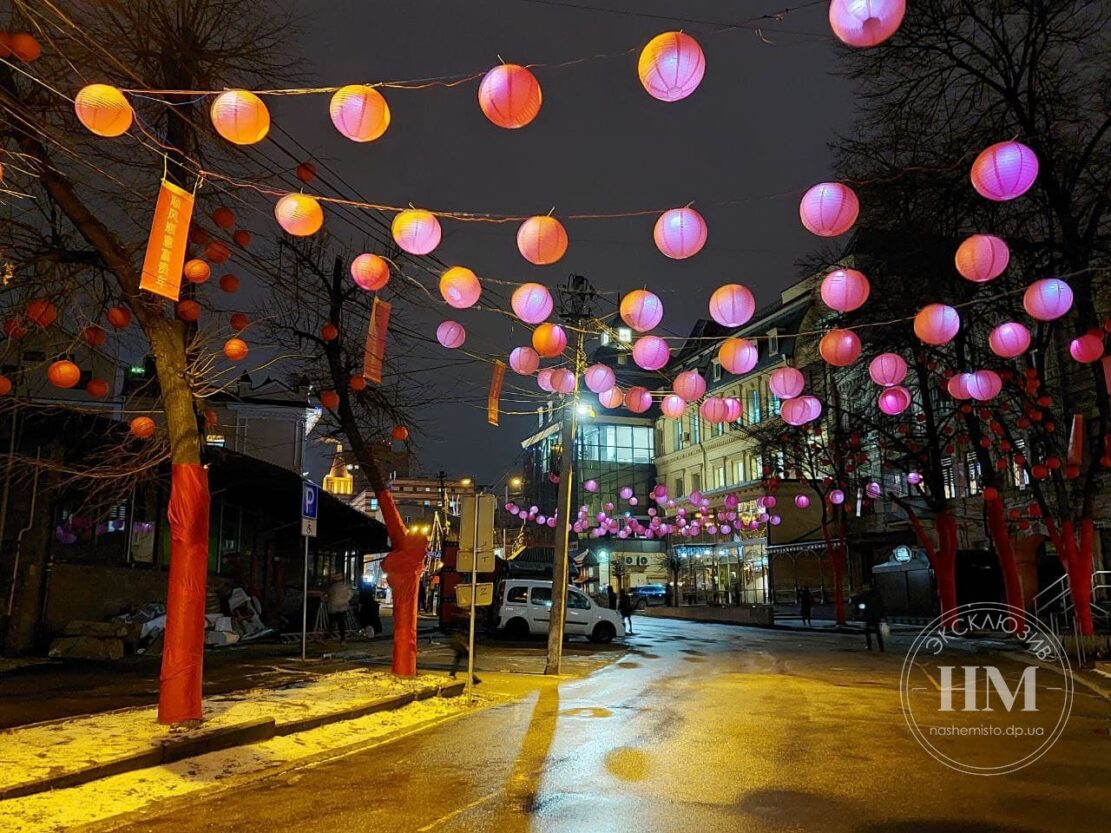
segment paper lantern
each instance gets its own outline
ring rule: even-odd
[[[594,393],[602,393],[609,390],[614,387],[616,381],[614,371],[605,365],[601,364],[595,364],[586,369],[584,376],[584,381],[587,388]]]
[[[104,137],[114,137],[122,135],[130,128],[133,117],[133,111],[126,97],[118,88],[103,84],[92,84],[84,87],[78,92],[74,103],[76,115],[84,127],[96,135]]]
[[[440,244],[442,233],[438,219],[433,213],[420,209],[408,209],[398,213],[394,218],[391,225],[391,232],[394,240],[401,249],[409,254],[425,255],[430,253]]]
[[[541,358],[552,358],[561,354],[567,345],[567,335],[561,326],[549,323],[542,323],[533,332],[531,344]]]
[[[855,222],[859,213],[859,202],[854,192],[848,186],[835,182],[824,182],[813,186],[804,194],[799,207],[800,218],[805,228],[818,236],[827,237],[837,236],[849,230]]]
[[[739,400],[733,397],[726,397],[724,400],[726,407],[726,422],[735,422],[739,420],[742,414],[742,406]]]
[[[657,295],[647,290],[642,289],[630,292],[622,298],[619,308],[620,317],[630,328],[639,333],[644,333],[653,329],[661,322],[663,315],[663,307],[662,302]]]
[[[661,410],[665,417],[672,419],[677,419],[681,418],[688,403],[679,396],[675,394],[668,394],[661,400]]]
[[[519,252],[526,260],[535,265],[550,265],[560,260],[566,252],[568,245],[568,237],[562,224],[555,217],[541,215],[531,217],[523,222],[517,231],[517,244]]]
[[[204,257],[213,263],[219,264],[223,263],[229,259],[231,253],[229,247],[221,241],[213,240],[206,245],[204,252]]]
[[[792,367],[779,367],[771,373],[769,379],[769,388],[774,395],[781,400],[788,400],[800,396],[805,384],[805,378],[800,371]]]
[[[355,392],[360,392],[366,389],[367,385],[367,381],[362,375],[350,375],[348,381],[348,388]]]
[[[821,402],[812,396],[800,396],[782,401],[780,413],[783,421],[792,426],[800,426],[816,420],[821,414],[822,410]]]
[[[41,328],[49,327],[57,318],[57,309],[54,304],[44,299],[33,299],[26,304],[25,311],[25,317],[31,323]]]
[[[485,115],[493,124],[506,129],[515,129],[527,126],[537,115],[542,105],[542,92],[538,81],[528,68],[513,64],[501,64],[488,71],[480,84],[478,95],[480,107]]]
[[[734,337],[725,340],[719,348],[718,359],[721,366],[731,374],[740,375],[747,373],[755,367],[758,360],[758,348],[754,343],[744,338]]]
[[[459,309],[465,309],[474,305],[478,300],[481,294],[481,284],[473,271],[465,267],[457,266],[445,271],[439,280],[439,290],[441,295],[450,306]]]
[[[555,392],[562,394],[570,394],[575,390],[576,382],[576,374],[570,370],[563,368],[558,368],[553,370],[550,378],[551,384]]]
[[[3,332],[10,340],[15,341],[20,339],[27,335],[28,329],[17,319],[6,319],[3,324]]]
[[[237,145],[249,145],[261,141],[268,133],[270,126],[270,117],[267,107],[259,97],[247,90],[231,90],[218,95],[211,106],[210,113],[214,127],[223,138]]]
[[[231,329],[236,332],[241,332],[249,326],[249,319],[247,315],[241,312],[231,314],[229,321]]]
[[[462,346],[466,338],[466,331],[462,324],[449,320],[445,320],[438,325],[436,332],[437,339],[442,346],[448,349],[456,349]]]
[[[230,229],[235,223],[235,216],[233,211],[229,208],[225,206],[219,206],[212,213],[212,219],[215,224],[222,229]]]
[[[246,249],[250,244],[252,238],[250,232],[244,229],[237,229],[232,236],[233,242],[241,248]]]
[[[389,108],[383,96],[375,89],[366,85],[355,84],[342,87],[334,93],[329,106],[329,113],[333,124],[342,135],[355,142],[369,142],[379,138],[385,133],[390,124],[391,117]]]
[[[642,85],[648,94],[660,101],[671,102],[683,99],[692,94],[702,81],[705,70],[705,59],[701,47],[693,37],[682,32],[665,32],[651,39],[641,52],[638,62],[638,75]]]
[[[861,354],[861,343],[859,338],[853,330],[843,329],[833,329],[826,333],[819,342],[819,352],[824,360],[829,364],[836,367],[846,367],[854,363]]]
[[[127,308],[120,306],[109,307],[106,313],[106,319],[115,329],[123,329],[129,326],[131,319],[131,313]]]
[[[1003,358],[1015,358],[1023,353],[1030,347],[1031,337],[1029,330],[1023,325],[1016,322],[1006,322],[994,328],[989,335],[989,346],[993,353]]]
[[[670,209],[661,214],[655,225],[653,235],[657,248],[665,255],[673,259],[683,259],[691,257],[702,249],[706,242],[708,233],[706,223],[700,214],[691,207]]]
[[[882,495],[882,487],[879,483],[872,481],[866,484],[865,489],[865,493],[869,498],[876,499]]]
[[[670,351],[666,342],[661,338],[655,336],[647,335],[637,339],[632,348],[632,355],[635,363],[642,369],[652,371],[661,369],[666,366],[670,358]]]
[[[634,492],[632,488],[628,486],[620,487],[618,494],[621,499],[627,501],[633,497]]]
[[[1007,201],[1021,196],[1033,185],[1038,173],[1038,159],[1033,150],[1020,142],[1008,141],[994,144],[982,151],[974,161],[970,174],[972,185],[981,196],[994,201]]]
[[[320,230],[324,221],[324,215],[320,203],[313,197],[297,193],[286,194],[275,205],[275,216],[282,229],[291,235],[302,237],[311,235]]]
[[[968,280],[979,283],[990,281],[997,277],[1005,271],[1009,262],[1009,249],[1002,239],[993,235],[977,234],[966,238],[958,247],[955,257],[955,265],[959,274]]]
[[[726,327],[740,327],[750,320],[755,310],[755,300],[750,290],[745,286],[738,284],[727,284],[718,288],[712,293],[709,303],[709,312],[714,321]]]
[[[391,430],[391,437],[393,441],[404,442],[409,438],[410,434],[409,430],[404,425],[395,425]]]
[[[238,277],[230,272],[220,277],[218,284],[220,289],[227,293],[232,294],[238,291],[240,284]]]
[[[47,377],[50,383],[56,387],[66,389],[74,387],[81,378],[81,370],[73,361],[63,359],[53,362],[47,370]]]
[[[869,365],[869,374],[873,382],[884,387],[889,387],[900,384],[905,378],[907,373],[907,365],[905,361],[900,355],[893,353],[883,353],[874,357]]]
[[[321,337],[325,342],[329,342],[338,338],[339,332],[338,328],[333,323],[325,323],[321,329]]]
[[[795,495],[794,502],[797,508],[801,509],[805,509],[809,507],[810,503],[809,497],[803,494]]]
[[[82,335],[85,342],[92,347],[100,347],[106,342],[106,333],[104,329],[97,325],[89,325],[83,329]]]
[[[861,307],[868,299],[870,292],[870,284],[865,275],[858,270],[845,268],[833,271],[826,275],[821,284],[820,291],[823,302],[833,310],[844,313],[851,312]]]
[[[186,322],[194,322],[198,320],[200,315],[201,309],[200,304],[194,300],[186,299],[178,302],[176,306],[176,314],[179,319]]]
[[[922,475],[916,471],[912,471],[907,474],[907,480],[908,484],[912,485],[919,485],[922,481]]]
[[[878,406],[882,413],[892,416],[903,413],[911,404],[911,394],[906,388],[900,385],[895,385],[886,388],[880,393],[877,399]]]
[[[1070,355],[1079,363],[1090,363],[1102,358],[1104,351],[1104,344],[1102,336],[1095,335],[1090,333],[1079,336],[1070,343]]]
[[[521,346],[513,349],[510,354],[509,359],[510,367],[518,374],[524,376],[532,375],[538,369],[540,360],[538,354],[531,347]]]
[[[295,170],[295,174],[299,180],[307,184],[313,181],[316,176],[316,168],[314,163],[306,161],[298,164]]]
[[[246,342],[238,338],[230,338],[225,343],[223,349],[224,354],[230,361],[241,361],[247,356],[249,351]]]
[[[596,480],[591,479],[584,482],[583,486],[584,486],[585,491],[592,493],[598,492],[598,484]]]
[[[601,405],[608,409],[616,408],[621,406],[624,398],[621,387],[614,386],[609,389],[599,394],[598,399]]]
[[[998,395],[1002,387],[1001,377],[993,371],[987,370],[978,370],[970,374],[965,384],[968,392],[972,398],[981,401],[989,401]]]
[[[898,29],[904,17],[906,4],[904,0],[832,0],[829,10],[829,21],[834,34],[847,45],[859,48],[865,48],[875,46],[891,37]]]
[[[355,284],[360,288],[367,291],[377,291],[386,285],[390,277],[390,268],[388,262],[378,255],[370,253],[363,253],[354,258],[350,267],[350,273]]]
[[[334,390],[322,390],[319,395],[319,401],[323,407],[333,411],[338,410],[340,403],[340,398],[338,393]]]
[[[12,55],[21,61],[28,63],[35,61],[41,56],[41,46],[35,37],[29,33],[22,32],[6,34],[6,45]]]
[[[1064,316],[1072,306],[1073,296],[1071,288],[1064,282],[1055,278],[1047,278],[1033,282],[1026,290],[1023,297],[1023,306],[1029,315],[1039,321],[1050,321]]]
[[[190,282],[199,284],[208,280],[211,275],[211,269],[207,262],[199,258],[195,258],[185,262],[183,269],[183,276]]]
[[[625,395],[625,406],[630,412],[638,414],[646,412],[652,406],[652,395],[645,387],[639,386],[635,386],[629,388]]]
[[[547,392],[554,392],[554,389],[551,384],[551,376],[553,372],[553,368],[542,368],[537,375],[537,384],[539,388]]]
[[[957,310],[952,307],[939,303],[935,303],[922,308],[916,315],[913,326],[915,334],[924,343],[935,346],[944,345],[953,339],[959,330],[960,326],[960,318]]]
[[[839,505],[843,504],[846,498],[845,493],[839,489],[834,489],[829,492],[828,496],[830,504]]]
[[[728,409],[722,397],[712,396],[705,399],[701,405],[699,411],[702,418],[711,424],[720,424],[727,421]]]
[[[699,399],[706,393],[706,381],[697,370],[687,370],[677,375],[673,384],[673,391],[687,401],[691,402]]]
[[[949,379],[946,385],[946,390],[952,398],[959,400],[966,400],[971,398],[971,394],[969,387],[972,381],[973,374],[969,373],[958,373]]]
[[[154,421],[150,417],[140,416],[132,419],[129,424],[130,432],[133,436],[143,439],[151,437],[154,434],[156,426]]]
[[[551,294],[547,288],[540,284],[534,283],[525,283],[518,287],[511,296],[511,306],[518,319],[527,324],[538,324],[546,320],[553,310],[553,300]]]
[[[108,383],[104,379],[92,378],[85,386],[86,391],[92,398],[101,399],[107,396],[110,390]]]

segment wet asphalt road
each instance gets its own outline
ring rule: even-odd
[[[382,746],[196,801],[189,808],[122,827],[128,833],[371,831],[375,833],[474,833],[738,831],[852,831],[856,833],[983,833],[1106,830],[1111,778],[1111,714],[1106,700],[1078,686],[1073,714],[1064,735],[1044,758],[1016,774],[989,778],[964,775],[942,767],[923,752],[905,729],[896,686],[905,646],[897,638],[886,655],[868,654],[855,637],[752,629],[638,618],[625,655],[587,677],[557,681],[525,675],[489,674],[485,688],[517,695],[511,700]],[[542,651],[541,644],[489,652],[481,666],[505,664],[507,655]],[[434,665],[441,650],[435,647],[426,659]]]

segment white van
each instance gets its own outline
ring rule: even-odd
[[[531,634],[547,634],[549,629],[552,589],[552,582],[543,580],[507,579],[499,584],[497,629],[514,638],[522,638]],[[623,621],[618,612],[599,605],[579,590],[568,586],[564,634],[568,636],[581,635],[595,642],[608,643],[616,636],[625,636]]]

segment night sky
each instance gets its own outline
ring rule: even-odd
[[[837,76],[836,42],[829,30],[825,2],[806,4],[782,20],[760,22],[767,44],[749,28],[720,32],[725,26],[784,9],[775,0],[658,2],[606,0],[411,0],[401,3],[350,1],[324,3],[305,18],[306,32],[297,38],[307,85],[414,79],[483,71],[498,62],[557,63],[601,53],[614,55],[562,68],[536,68],[545,99],[537,120],[521,130],[505,130],[488,123],[477,105],[477,80],[449,89],[385,90],[393,121],[384,138],[364,146],[347,141],[330,126],[325,96],[272,100],[273,116],[369,201],[431,208],[513,214],[599,212],[671,208],[693,201],[710,226],[704,251],[687,261],[671,261],[656,250],[651,237],[655,217],[566,222],[571,246],[558,264],[534,268],[515,249],[516,226],[444,221],[444,241],[435,254],[446,263],[470,266],[484,279],[540,281],[553,288],[573,272],[586,275],[615,307],[619,292],[645,286],[662,296],[666,312],[661,335],[684,335],[705,311],[711,289],[725,282],[745,283],[763,305],[797,277],[796,261],[819,243],[800,226],[796,203],[807,186],[831,176],[829,142],[850,126],[852,83]],[[430,404],[416,446],[421,470],[476,475],[481,483],[493,483],[516,466],[520,440],[536,425],[536,416],[503,418],[500,429],[486,425],[484,402],[490,367],[478,363],[445,373],[440,385],[448,404]],[[635,74],[638,51],[654,34],[680,28],[699,39],[707,58],[706,77],[692,97],[673,104],[648,97]],[[529,343],[527,330],[511,332],[506,317],[490,312],[451,310],[444,304],[439,312],[406,313],[429,336],[448,313],[468,327],[467,349],[504,358],[514,345]],[[533,380],[523,380],[522,390],[538,391]],[[492,287],[506,297],[512,287]]]

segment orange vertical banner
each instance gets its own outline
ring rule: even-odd
[[[505,363],[500,360],[495,360],[488,396],[488,424],[495,426],[499,426],[499,402],[506,369]]]
[[[376,384],[381,384],[388,325],[391,308],[391,304],[376,297],[373,302],[371,311],[364,357],[363,377]]]
[[[195,196],[170,182],[163,179],[157,200],[141,277],[140,289],[177,301],[179,297],[189,229]]]

